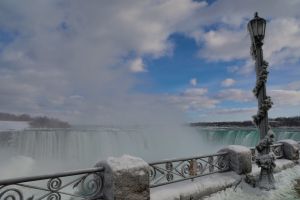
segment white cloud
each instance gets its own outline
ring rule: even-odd
[[[62,2],[57,0],[47,0],[43,1],[29,0],[23,3],[16,0],[2,0],[0,4],[0,26],[9,32],[18,33],[15,39],[0,51],[0,65],[4,67],[0,69],[0,82],[6,85],[0,88],[1,102],[0,109],[12,112],[28,112],[34,114],[44,114],[72,119],[76,117],[80,120],[109,121],[121,121],[128,117],[123,117],[119,112],[132,113],[133,118],[138,118],[141,109],[136,101],[141,101],[145,104],[154,104],[148,96],[137,94],[129,94],[129,90],[135,86],[136,81],[128,69],[126,57],[137,57],[131,68],[134,71],[141,71],[145,70],[143,62],[140,58],[144,56],[157,57],[169,54],[173,46],[167,38],[174,33],[184,33],[191,29],[190,22],[191,17],[207,3],[198,3],[191,0],[169,0],[163,1],[157,0],[95,1],[66,0]],[[85,97],[83,98],[74,98],[74,95]],[[153,109],[146,109],[151,113]],[[14,88],[8,90],[9,86]]]
[[[235,72],[245,75],[253,72],[254,64],[250,56],[250,40],[246,25],[255,11],[258,11],[260,16],[268,19],[264,49],[265,58],[273,68],[287,68],[291,64],[297,63],[300,58],[300,43],[298,39],[300,36],[300,25],[298,11],[300,8],[300,2],[295,1],[266,0],[263,2],[256,0],[249,1],[227,0],[218,0],[198,13],[197,19],[199,19],[199,29],[194,31],[189,35],[196,40],[199,45],[199,55],[204,58],[210,61],[225,61],[242,60],[247,62],[241,64]],[[214,28],[207,30],[210,25]],[[294,67],[293,70],[300,70]]]
[[[199,51],[200,56],[206,59],[213,61],[230,61],[236,59],[244,59],[249,57],[249,51],[250,41],[247,40],[247,33],[243,30],[237,31],[222,29],[216,31],[212,30],[208,32],[203,35],[203,39],[204,47]]]
[[[266,92],[271,96],[273,103],[274,101],[274,107],[278,108],[282,108],[288,106],[292,107],[295,106],[299,106],[300,104],[300,92],[299,90],[277,89],[273,89]],[[240,89],[224,89],[226,90],[222,90],[216,95],[215,99],[217,99],[221,102],[227,100],[227,101],[246,102],[256,102],[256,100],[254,96],[251,91],[248,91]]]
[[[215,110],[210,113],[213,114],[219,114],[226,115],[231,114],[229,115],[234,114],[238,114],[245,113],[249,115],[250,116],[252,115],[250,114],[255,114],[257,112],[257,108],[256,107],[253,107],[249,108],[228,108]]]
[[[147,69],[146,71],[145,66],[142,59],[140,58],[138,58],[134,60],[130,63],[130,71],[136,73],[143,72],[147,72]]]
[[[197,79],[196,78],[192,78],[191,80],[190,78],[190,85],[195,86],[197,85]]]
[[[193,111],[197,110],[198,111],[205,109],[208,109],[216,107],[216,106],[219,102],[218,100],[208,97],[207,94],[208,90],[205,88],[188,88],[183,92],[178,95],[175,95],[169,96],[169,100],[173,103],[176,104],[185,110],[188,111],[188,110]]]
[[[226,89],[222,90],[217,94],[216,98],[222,101],[226,100],[240,102],[254,102],[255,100],[255,98],[251,91],[241,90],[243,89],[238,89],[232,88],[234,89]]]
[[[296,81],[289,83],[286,87],[287,90],[300,90],[300,81]]]
[[[271,90],[270,92],[270,96],[271,96],[275,106],[300,106],[300,91],[294,90]]]
[[[236,81],[234,79],[228,78],[226,79],[221,82],[221,86],[224,87],[229,87],[234,85]]]
[[[275,0],[256,0],[248,1],[226,0],[219,0],[208,7],[206,2],[197,2],[190,0],[156,0],[92,1],[68,0],[64,1],[52,0],[37,1],[29,0],[23,3],[16,0],[2,0],[0,4],[0,26],[4,29],[18,34],[13,42],[5,45],[1,44],[0,61],[0,81],[2,85],[0,89],[1,102],[0,109],[15,112],[25,112],[63,116],[67,118],[77,115],[79,119],[91,119],[112,121],[110,119],[122,120],[128,117],[127,113],[139,116],[140,110],[158,104],[160,97],[137,94],[129,95],[129,91],[138,83],[128,68],[128,58],[136,58],[131,64],[130,69],[135,72],[141,72],[146,70],[142,58],[146,56],[154,58],[161,56],[169,55],[174,45],[168,40],[173,33],[183,33],[193,37],[202,48],[198,54],[209,61],[229,61],[238,59],[245,61],[242,66],[234,67],[233,71],[243,74],[253,72],[254,61],[250,60],[249,49],[250,38],[248,38],[245,25],[259,5],[259,12],[269,19],[266,41],[264,46],[266,59],[273,65],[289,66],[284,64],[298,61],[300,54],[300,44],[298,40],[300,36],[299,15],[300,2]],[[205,88],[192,88],[178,95],[174,95],[170,97],[175,103],[189,109],[202,109],[213,108],[224,100],[247,102],[253,101],[252,91],[246,92],[239,89],[223,90],[215,98],[209,97]],[[295,102],[286,102],[283,96],[288,95],[297,99],[297,84],[288,88],[289,92],[274,92],[275,101],[295,104]],[[213,30],[206,31],[210,25],[214,26]],[[191,85],[196,86],[197,81],[191,81]]]

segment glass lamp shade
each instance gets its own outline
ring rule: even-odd
[[[248,24],[248,30],[250,34],[251,38],[251,39],[253,42],[257,40],[259,40],[261,42],[264,38],[265,35],[266,21],[265,19],[259,17],[257,13],[256,11],[255,16]]]

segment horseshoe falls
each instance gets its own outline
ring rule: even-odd
[[[127,154],[140,157],[149,162],[157,160],[174,158],[187,157],[212,153],[227,145],[234,144],[238,144],[248,146],[255,146],[259,139],[259,136],[255,128],[229,127],[191,127],[182,125],[175,127],[163,126],[157,127],[135,126],[127,127],[105,126],[79,126],[68,129],[28,129],[12,131],[2,131],[0,134],[0,159],[5,162],[0,162],[0,176],[4,178],[44,173],[50,171],[67,170],[91,167],[99,161],[105,159],[110,156],[119,156]],[[273,130],[276,134],[277,140],[288,139],[300,140],[300,132],[299,128],[278,128]]]
[[[256,128],[233,127],[196,127],[197,131],[201,134],[205,141],[207,141],[212,145],[228,145],[233,144],[246,146],[250,147],[254,147],[258,143],[259,139],[259,134]],[[293,128],[287,127],[283,127],[281,128],[272,128],[276,136],[275,141],[286,139],[292,139],[300,142],[300,128],[298,127]]]

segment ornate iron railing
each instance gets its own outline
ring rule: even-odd
[[[79,170],[60,173],[45,175],[28,177],[9,179],[0,181],[0,200],[43,200],[41,199],[54,200],[69,199],[73,200],[78,199],[103,199],[103,195],[102,192],[104,180],[103,174],[104,168],[90,168],[92,169]]]
[[[274,154],[277,160],[278,159],[279,159],[283,157],[283,144],[279,143],[271,145],[271,150]],[[251,147],[253,148],[250,148],[252,156],[252,162],[255,162],[257,155],[257,151],[255,147]]]
[[[215,154],[179,159],[166,160],[162,161],[149,163],[150,167],[150,186],[151,188],[173,183],[190,179],[194,179],[194,178],[211,174],[225,171],[229,169],[228,163],[226,161],[225,157],[228,153],[219,153]]]

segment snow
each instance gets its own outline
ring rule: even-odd
[[[193,181],[189,180],[171,184],[151,189],[151,200],[171,200],[188,199],[192,196],[200,199],[201,198],[215,193],[221,191],[225,189],[239,184],[242,180],[242,176],[240,176],[234,172],[230,172],[218,173],[197,178]],[[290,168],[295,166],[295,163],[292,161],[284,159],[276,159],[276,165],[275,172],[279,172],[285,169]],[[256,164],[252,164],[252,170],[251,175],[258,175],[261,169],[257,167]]]
[[[21,121],[23,122],[15,121],[0,121],[0,132],[2,131],[19,130],[23,130],[29,127],[29,126],[28,122]]]
[[[223,191],[214,194],[207,198],[203,198],[206,200],[255,200],[292,200],[299,199],[299,196],[294,189],[295,178],[300,177],[300,167],[298,164],[296,167],[290,168],[279,173],[275,174],[275,184],[276,188],[275,190],[267,191],[260,190],[257,188],[253,188],[245,183],[241,183],[237,188],[229,188]]]
[[[228,149],[229,149],[236,152],[248,152],[249,150],[249,148],[241,145],[230,145],[225,148]]]
[[[127,169],[131,169],[147,167],[148,165],[145,161],[139,158],[128,155],[125,154],[119,158],[111,157],[108,158],[107,161],[113,170],[116,171]]]
[[[234,172],[226,172],[222,173],[214,174],[197,178],[193,181],[189,180],[159,187],[151,189],[151,200],[169,200],[182,199],[182,197],[193,196],[203,196],[208,195],[227,188],[236,184],[240,182],[241,177]]]

